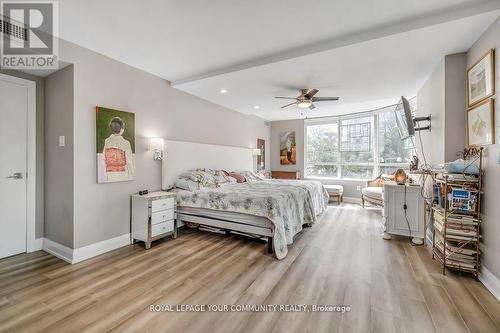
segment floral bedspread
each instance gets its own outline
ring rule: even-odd
[[[303,225],[311,225],[317,221],[317,216],[325,211],[328,203],[328,194],[320,182],[312,181],[294,181],[265,180],[259,181],[227,185],[215,188],[207,188],[194,191],[179,191],[177,196],[178,206],[184,206],[227,211],[249,214],[268,218],[274,225],[274,246],[276,257],[280,259],[286,257],[288,251],[287,245],[292,244],[294,235],[301,231]]]

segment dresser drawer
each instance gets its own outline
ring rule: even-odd
[[[174,208],[174,198],[166,198],[168,199],[163,199],[155,200],[151,202],[151,206],[152,212],[155,212],[163,210],[172,209]]]
[[[153,225],[152,224],[151,231],[151,237],[154,237],[168,232],[172,232],[174,229],[174,220],[170,220],[170,221],[165,222]]]
[[[153,225],[174,219],[174,210],[173,208],[171,209],[165,210],[152,213],[151,216],[151,224],[153,224]]]

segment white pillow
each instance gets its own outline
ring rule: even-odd
[[[182,178],[178,178],[175,183],[175,187],[190,191],[193,191],[201,189],[200,188],[199,183],[188,179]]]

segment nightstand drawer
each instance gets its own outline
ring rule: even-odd
[[[154,237],[168,232],[172,232],[174,229],[174,220],[171,220],[163,223],[152,225],[151,233],[151,237]]]
[[[155,200],[151,202],[151,211],[154,212],[155,212],[163,210],[172,209],[174,208],[174,198],[166,198],[168,199],[163,199]]]
[[[173,220],[174,218],[174,210],[173,208],[171,209],[165,210],[152,213],[151,216],[151,224],[153,225],[164,222],[169,220]]]

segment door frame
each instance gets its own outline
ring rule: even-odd
[[[36,168],[37,164],[36,157],[36,82],[26,79],[16,77],[0,73],[0,79],[12,83],[24,86],[27,88],[28,94],[28,99],[27,103],[28,107],[27,114],[27,136],[26,140],[27,146],[27,153],[26,160],[27,164],[26,169],[26,252],[32,252],[38,250],[36,243]]]

